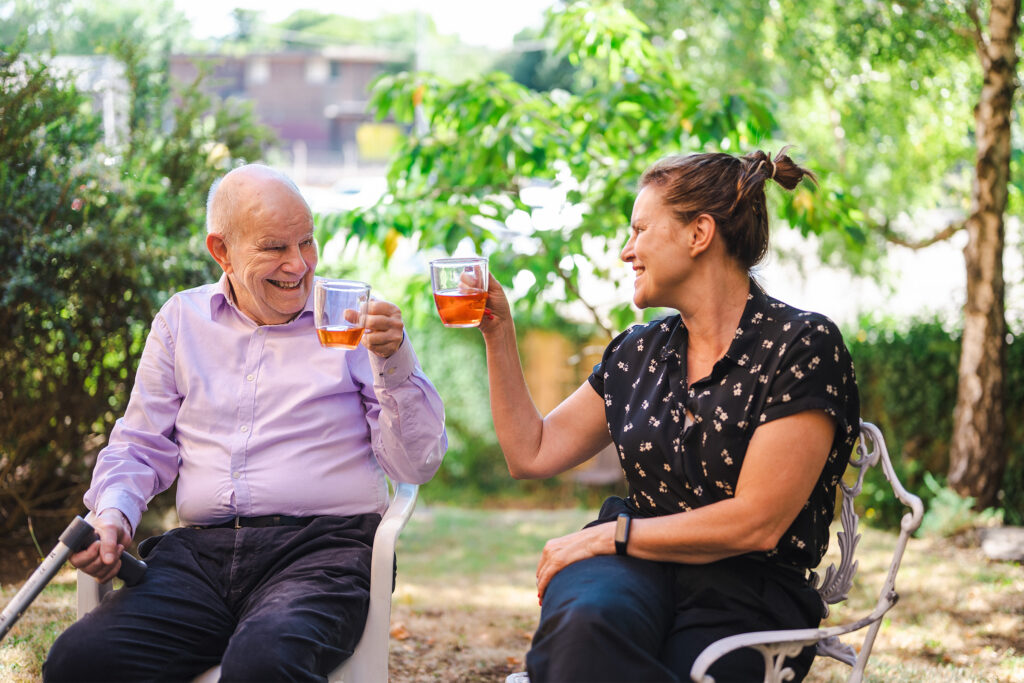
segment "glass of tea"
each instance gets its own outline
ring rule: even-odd
[[[353,280],[323,279],[317,278],[314,283],[314,316],[317,335],[321,345],[325,347],[347,350],[355,349],[359,344],[365,328],[368,304],[370,300],[370,287],[367,283]]]
[[[488,263],[486,257],[467,257],[465,258],[447,258],[432,260],[430,264],[433,295],[441,321],[446,327],[475,327],[480,324],[487,301],[488,273]]]

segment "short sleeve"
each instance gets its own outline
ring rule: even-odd
[[[770,387],[759,422],[764,423],[809,410],[822,410],[836,420],[837,430],[841,433],[857,427],[859,407],[852,360],[839,331],[833,322],[823,317],[816,317],[806,321],[797,335],[780,346],[781,358]]]

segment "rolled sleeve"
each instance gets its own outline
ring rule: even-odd
[[[821,410],[834,419],[838,430],[844,432],[856,426],[856,410],[851,410],[851,403],[855,401],[856,386],[854,381],[852,361],[837,327],[826,318],[811,323],[789,343],[787,352],[779,366],[760,418],[761,424],[809,410]]]

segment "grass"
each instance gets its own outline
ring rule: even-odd
[[[399,683],[427,682],[500,683],[509,672],[520,670],[539,613],[534,584],[535,563],[546,539],[577,529],[593,517],[592,510],[486,510],[420,505],[398,543],[399,573],[392,614],[392,681]],[[1019,564],[986,561],[975,544],[943,539],[912,539],[895,584],[901,600],[888,614],[874,646],[866,680],[893,683],[928,681],[1024,683],[1024,575]],[[66,568],[48,587],[0,645],[0,680],[16,683],[38,680],[41,663],[52,640],[74,617],[74,574]],[[857,619],[872,609],[891,560],[894,535],[865,527],[858,551],[860,567],[849,601],[833,608],[828,624]],[[814,683],[845,681],[850,669],[835,661],[818,659],[807,680]],[[5,606],[18,585],[0,587],[0,600]]]

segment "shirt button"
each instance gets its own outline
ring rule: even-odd
[[[236,471],[232,473],[233,478],[237,479],[241,478],[241,473],[238,471]]]
[[[240,427],[240,431],[244,433],[249,431],[247,430],[249,429],[247,425],[243,425]]]
[[[394,375],[397,369],[393,367],[388,369],[387,368],[386,374],[390,376],[390,375]]]
[[[249,381],[254,381],[254,374],[248,374],[245,378]]]

